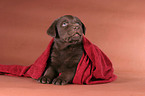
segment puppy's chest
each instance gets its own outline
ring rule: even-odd
[[[69,47],[63,50],[58,50],[55,48],[52,49],[51,58],[51,65],[55,67],[57,69],[69,68],[70,66],[70,68],[77,65],[81,57],[82,57],[83,51],[82,47]]]
[[[75,49],[77,48],[73,48],[69,47],[71,48],[67,48],[63,50],[58,50],[54,48],[52,51],[51,55],[52,59],[52,62],[57,62],[55,61],[59,62],[64,63],[68,61],[72,61],[70,60],[72,59],[79,55],[79,50]]]

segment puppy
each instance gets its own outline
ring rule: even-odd
[[[82,56],[84,51],[82,42],[83,34],[85,34],[85,27],[83,23],[77,17],[69,15],[65,15],[55,20],[49,28],[47,32],[50,36],[54,37],[54,41],[52,46],[50,56],[47,62],[47,66],[45,71],[43,75],[38,79],[38,82],[45,84],[52,84],[50,83],[57,85],[64,85],[72,82],[74,76],[77,68],[77,66]]]

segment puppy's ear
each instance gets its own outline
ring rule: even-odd
[[[52,24],[47,31],[47,34],[55,38],[58,36],[57,28],[56,24],[57,25],[58,20],[55,20]]]
[[[86,28],[84,24],[81,22],[82,24],[83,34],[85,35]]]

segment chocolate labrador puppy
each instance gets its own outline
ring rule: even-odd
[[[83,54],[83,47],[82,42],[83,34],[85,34],[85,27],[83,23],[77,17],[69,15],[65,15],[55,20],[49,28],[47,32],[50,36],[54,37],[54,41],[52,46],[50,56],[47,62],[47,66],[45,71],[43,75],[38,80],[40,83],[49,84],[51,83],[57,85],[62,85],[66,84],[71,83],[75,74],[75,72],[77,68],[77,66]]]

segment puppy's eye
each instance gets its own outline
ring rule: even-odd
[[[78,25],[80,25],[80,23],[78,22],[75,23]]]
[[[65,22],[61,25],[64,27],[68,25],[69,24]]]

